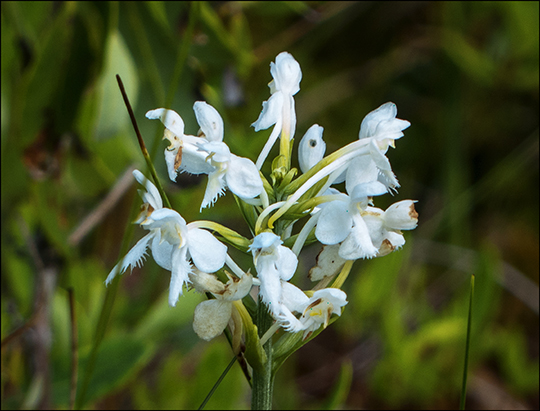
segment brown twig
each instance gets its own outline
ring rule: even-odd
[[[68,239],[68,243],[72,246],[77,246],[88,233],[96,226],[100,223],[107,214],[122,197],[132,184],[134,180],[132,174],[134,167],[130,166],[122,175],[100,204],[90,212],[71,234]]]

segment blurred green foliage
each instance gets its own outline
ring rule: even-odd
[[[2,408],[64,408],[70,406],[71,330],[67,288],[74,289],[79,358],[79,391],[88,374],[85,408],[197,408],[230,360],[231,351],[223,336],[209,343],[199,341],[190,327],[194,308],[203,297],[189,292],[173,310],[166,303],[168,276],[152,262],[121,277],[118,289],[105,289],[103,282],[118,258],[123,238],[125,248],[141,236],[138,228],[129,227],[139,205],[133,184],[125,185],[119,200],[104,204],[104,199],[129,166],[145,169],[114,75],[121,74],[141,129],[173,204],[187,221],[211,218],[248,235],[230,193],[200,215],[197,208],[205,191],[201,179],[183,175],[175,185],[167,179],[162,153],[161,125],[143,118],[148,109],[170,106],[184,117],[187,133],[197,133],[192,103],[202,99],[217,107],[225,120],[225,139],[234,153],[255,159],[269,132],[256,133],[248,126],[257,119],[263,101],[268,98],[269,64],[280,51],[290,51],[302,66],[303,78],[296,102],[298,116],[297,141],[314,121],[324,127],[328,153],[355,139],[363,116],[389,99],[398,105],[400,117],[413,123],[389,157],[402,186],[396,199],[419,199],[420,227],[407,235],[404,249],[385,258],[357,262],[345,287],[350,302],[339,320],[291,357],[277,374],[275,408],[452,408],[458,405],[465,339],[469,276],[476,275],[468,408],[538,407],[538,150],[539,2],[204,2],[2,2],[1,8],[2,326]],[[235,365],[206,408],[249,408],[249,386]],[[318,249],[308,248],[296,276],[303,286]],[[76,230],[88,215],[99,216],[81,236]],[[250,259],[239,255],[241,266],[250,267]],[[382,198],[376,204],[383,208],[394,200]],[[106,311],[101,311],[108,294],[109,320]],[[26,323],[20,335],[11,334]],[[94,373],[85,372],[91,361]],[[94,345],[102,332],[102,345]]]

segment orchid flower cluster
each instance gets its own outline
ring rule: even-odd
[[[323,137],[323,127],[316,124],[308,129],[298,145],[299,170],[291,166],[291,155],[296,128],[295,95],[299,92],[302,75],[299,63],[288,52],[281,52],[269,66],[273,79],[269,84],[271,95],[264,103],[259,117],[252,125],[256,132],[274,127],[256,162],[232,153],[224,140],[224,123],[217,110],[205,102],[196,102],[193,107],[200,130],[197,135],[185,134],[183,119],[173,110],[160,108],[146,112],[147,119],[159,119],[165,127],[164,137],[169,143],[164,155],[169,177],[174,182],[179,173],[206,174],[208,178],[200,209],[213,206],[227,190],[234,195],[253,237],[246,238],[230,228],[208,221],[187,222],[177,211],[164,207],[159,190],[138,169],[132,173],[145,190],[139,190],[143,203],[137,222],[148,232],[109,273],[106,284],[130,268],[141,265],[149,249],[156,263],[171,273],[168,302],[174,307],[185,290],[193,289],[209,297],[195,308],[193,329],[201,339],[210,340],[221,334],[229,324],[234,348],[244,347],[248,361],[255,369],[258,361],[265,362],[259,347],[283,328],[282,337],[298,334],[302,342],[314,336],[338,317],[347,303],[346,293],[340,289],[355,260],[382,257],[402,247],[405,242],[403,231],[414,229],[418,222],[413,200],[400,201],[383,210],[374,206],[373,197],[396,192],[399,185],[386,154],[410,123],[397,118],[396,104],[388,102],[366,115],[361,124],[358,138],[335,152],[325,156],[326,147]],[[298,271],[298,257],[304,246],[319,241],[323,246],[315,266],[307,273]],[[263,337],[257,336],[257,323],[253,307],[263,304],[275,322]],[[252,255],[254,271],[242,269],[231,257],[226,244]],[[302,290],[291,282],[293,278],[307,275],[314,284],[312,290]],[[272,162],[270,175],[260,172],[279,138],[279,153]],[[333,186],[344,182],[345,193]]]

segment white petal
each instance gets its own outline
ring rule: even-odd
[[[208,341],[219,335],[223,332],[227,325],[232,313],[233,304],[230,302],[216,299],[204,301],[197,305],[194,314],[193,328],[197,335],[201,338]]]
[[[341,201],[334,201],[322,208],[315,232],[316,237],[322,244],[336,244],[344,240],[348,235],[352,226],[352,219],[348,209],[348,204]]]
[[[354,225],[349,235],[341,245],[339,252],[340,256],[348,260],[355,260],[361,258],[373,258],[377,253],[377,249],[373,244],[367,227],[364,221],[360,215],[356,214],[353,217]]]
[[[275,319],[282,312],[281,303],[282,288],[279,273],[274,264],[273,258],[266,256],[261,256],[257,262],[257,270],[260,281],[259,295],[261,296],[261,300],[267,305],[269,310]]]
[[[334,310],[332,311],[339,315],[341,314],[341,309],[336,308],[340,308],[348,303],[346,293],[340,289],[334,288],[324,288],[326,289],[316,290],[310,300],[315,301],[319,298],[329,302],[334,306]]]
[[[141,266],[143,261],[146,254],[146,250],[150,241],[154,237],[154,233],[150,233],[138,241],[121,261],[122,265],[119,269],[119,263],[112,269],[107,278],[105,282],[107,286],[114,278],[118,273],[123,274],[130,265],[132,270],[136,266]]]
[[[248,251],[255,251],[263,249],[270,247],[275,247],[281,245],[283,242],[280,237],[273,233],[269,232],[263,232],[255,237],[251,245],[249,246]]]
[[[252,287],[253,283],[253,277],[250,273],[246,274],[239,280],[234,277],[234,280],[230,280],[227,284],[226,291],[223,295],[223,299],[230,301],[239,300],[246,296],[250,291]]]
[[[413,229],[417,226],[418,218],[418,214],[415,209],[413,200],[402,200],[404,201],[397,202],[391,205],[384,213],[384,219],[385,225],[389,228],[397,230],[409,230]]]
[[[384,223],[383,218],[384,212],[380,209],[372,207],[367,207],[366,211],[362,213],[362,217],[368,228],[369,233],[373,244],[376,248],[380,247],[387,234],[387,230],[383,226]]]
[[[302,312],[304,306],[308,303],[309,299],[303,291],[289,282],[282,282],[282,301],[285,306],[291,311]]]
[[[168,242],[161,239],[160,235],[154,237],[151,246],[152,251],[152,255],[157,264],[163,268],[167,270],[172,270],[172,256],[174,249],[178,247],[177,245],[173,245]]]
[[[362,183],[355,186],[353,191],[351,194],[351,201],[355,203],[358,202],[365,202],[367,198],[373,196],[382,195],[387,192],[387,188],[381,183],[377,181],[370,181],[372,182]]]
[[[280,90],[287,94],[294,95],[300,90],[299,84],[302,78],[302,72],[299,64],[289,52],[281,52],[276,58],[276,62],[270,64],[271,68],[270,70],[275,83],[274,86],[276,90]]]
[[[159,192],[153,183],[149,180],[138,170],[134,170],[133,174],[137,181],[146,188],[147,193],[144,193],[142,197],[144,202],[148,203],[156,210],[162,208],[163,204]]]
[[[169,293],[169,305],[175,307],[179,297],[182,293],[183,285],[189,282],[189,274],[191,271],[191,266],[187,260],[185,248],[178,248],[173,251],[172,258],[172,265],[170,286]]]
[[[268,101],[263,102],[263,108],[260,114],[258,120],[251,124],[255,129],[255,131],[259,131],[270,127],[276,123],[282,116],[283,98],[284,98],[282,92],[277,92],[274,94],[272,94]]]
[[[298,151],[298,157],[300,169],[304,174],[323,158],[326,150],[326,145],[322,137],[324,128],[316,124],[315,124],[309,128],[303,137],[299,144]]]
[[[207,140],[216,142],[217,141],[221,142],[223,139],[224,129],[222,117],[215,108],[205,102],[199,101],[195,103],[193,108],[199,125]]]
[[[175,135],[181,139],[184,134],[184,123],[181,117],[175,111],[162,108],[158,108],[160,109],[151,110],[146,113],[146,117],[149,119],[159,119],[164,125],[168,129]]]
[[[253,198],[259,195],[263,189],[263,184],[258,170],[254,163],[249,159],[232,155],[227,170],[225,178],[228,187],[234,194],[241,198]]]
[[[389,102],[382,105],[378,108],[367,114],[362,121],[360,130],[359,135],[359,139],[370,137],[374,136],[376,132],[377,127],[381,121],[393,119],[397,116],[397,107],[393,102]]]
[[[188,246],[190,254],[194,264],[200,270],[209,273],[215,272],[223,267],[226,259],[227,247],[219,241],[209,232],[205,230],[197,228],[189,228],[188,233]]]
[[[346,172],[346,189],[347,193],[351,194],[356,186],[359,184],[378,180],[379,170],[370,155],[361,155],[351,160]]]
[[[277,256],[276,266],[279,272],[280,278],[285,281],[287,281],[291,279],[295,272],[298,264],[298,260],[296,254],[290,249],[284,246],[279,246],[277,249],[278,258]]]
[[[292,313],[285,309],[277,318],[283,328],[288,332],[296,333],[305,329],[305,324],[296,318]]]
[[[338,273],[341,269],[346,261],[346,260],[339,256],[339,250],[340,246],[338,243],[334,245],[325,245],[317,257],[316,264],[309,272],[308,277],[313,281],[319,281],[325,277],[329,277]]]
[[[207,185],[202,203],[200,209],[201,210],[206,207],[214,204],[218,197],[224,194],[225,186],[226,186],[225,179],[225,173],[219,170],[216,170],[208,174],[208,180]]]

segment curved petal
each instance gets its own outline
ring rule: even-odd
[[[184,134],[184,123],[181,117],[173,110],[161,108],[157,109],[151,110],[146,113],[146,117],[149,119],[159,119],[164,125],[168,129],[175,135],[181,139]]]
[[[172,262],[171,277],[169,293],[169,305],[174,307],[180,295],[182,295],[182,290],[184,283],[189,283],[189,274],[191,271],[191,266],[187,260],[186,249],[187,248],[183,247],[174,249],[172,256]]]
[[[206,138],[208,141],[219,142],[223,141],[224,127],[222,118],[215,108],[203,101],[196,101],[193,108],[199,125]]]
[[[367,227],[373,244],[376,248],[380,247],[385,237],[387,230],[383,226],[383,216],[384,212],[380,209],[372,207],[367,207],[366,211],[362,213],[362,217]]]
[[[415,209],[414,205],[415,201],[411,200],[402,200],[404,201],[397,202],[388,207],[384,214],[384,221],[386,226],[391,229],[398,230],[409,230],[413,229],[417,226],[418,218],[418,214]]]
[[[206,207],[214,204],[218,197],[224,194],[225,187],[226,185],[225,180],[225,176],[224,171],[216,170],[208,174],[208,180],[207,185],[202,203],[200,209],[201,210]]]
[[[277,249],[277,253],[278,255],[276,263],[280,278],[285,281],[290,280],[293,276],[296,270],[298,264],[298,260],[296,254],[290,249],[284,246],[279,246]]]
[[[282,282],[282,302],[291,312],[295,311],[301,313],[309,300],[306,294],[300,289],[292,284],[288,282]]]
[[[339,256],[339,244],[332,245],[325,245],[317,257],[315,266],[310,269],[308,276],[311,281],[318,281],[326,277],[332,276],[338,273],[341,269],[346,261],[346,260]]]
[[[145,187],[146,192],[141,195],[144,202],[149,203],[153,208],[155,210],[162,208],[163,204],[159,192],[153,183],[149,180],[138,170],[134,170],[133,173],[134,176],[139,183]]]
[[[188,239],[188,245],[189,253],[196,267],[200,270],[209,273],[215,272],[223,267],[226,259],[227,247],[219,241],[209,232],[205,230],[197,228],[189,228],[187,233]]]
[[[174,248],[178,246],[173,245],[166,241],[162,241],[160,236],[155,236],[152,242],[151,247],[152,251],[152,255],[157,264],[163,268],[167,270],[172,270],[172,256]]]
[[[201,338],[208,341],[214,338],[222,333],[226,327],[231,316],[233,304],[230,301],[218,300],[217,299],[204,301],[197,305],[194,314],[193,328],[196,334]]]
[[[397,112],[397,106],[391,102],[387,102],[376,109],[367,114],[362,121],[360,130],[359,135],[359,139],[369,137],[373,137],[376,133],[377,128],[380,122],[387,120],[395,119]]]
[[[289,52],[281,52],[276,58],[275,63],[271,61],[270,68],[271,74],[274,79],[275,84],[274,85],[275,89],[282,91],[287,94],[293,95],[297,93],[300,89],[299,85],[302,78],[302,72],[299,64]]]
[[[234,194],[241,198],[253,198],[259,195],[263,189],[263,184],[257,168],[253,162],[249,159],[232,155],[226,172],[225,179],[228,187]]]
[[[257,267],[258,277],[261,283],[259,289],[259,294],[263,302],[267,305],[269,310],[275,319],[282,312],[281,304],[282,288],[279,273],[275,266],[273,256],[261,256],[257,262]]]
[[[314,123],[306,132],[299,144],[298,151],[298,155],[299,165],[302,172],[305,173],[323,158],[326,150],[326,145],[322,137],[324,128]]]
[[[284,98],[282,92],[277,92],[273,94],[267,101],[263,102],[263,107],[258,119],[252,124],[256,131],[269,128],[277,122],[282,116],[283,98]]]
[[[333,201],[322,208],[315,232],[316,237],[321,243],[329,245],[338,243],[344,240],[348,236],[353,224],[351,216],[348,209],[348,205],[346,202],[338,201]]]
[[[355,260],[361,258],[373,258],[377,253],[377,249],[373,244],[366,224],[359,214],[353,215],[354,225],[349,235],[341,245],[339,252],[340,256],[348,260]]]
[[[349,195],[351,195],[355,187],[359,184],[375,181],[378,179],[379,171],[371,156],[366,154],[367,155],[362,155],[352,159],[346,171],[346,190]]]
[[[340,308],[348,303],[346,293],[340,289],[334,288],[324,288],[326,289],[316,290],[310,300],[314,301],[320,298],[327,301],[331,303],[333,307],[333,311],[332,312],[338,314],[336,315],[341,315],[341,310],[336,310],[336,308]]]
[[[150,241],[154,238],[155,234],[151,232],[139,240],[126,255],[111,271],[107,277],[105,283],[107,285],[111,282],[118,273],[123,274],[130,265],[132,270],[136,266],[141,266],[146,254],[146,250]]]

